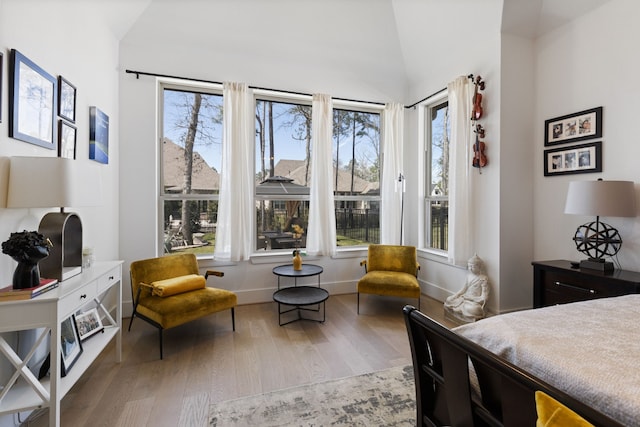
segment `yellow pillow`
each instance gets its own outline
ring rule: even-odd
[[[595,427],[570,409],[546,394],[540,391],[535,391],[535,397],[538,419],[535,427]]]
[[[204,288],[206,285],[206,280],[203,276],[195,274],[191,274],[163,280],[152,282],[151,285],[153,287],[152,294],[158,296],[165,297]]]

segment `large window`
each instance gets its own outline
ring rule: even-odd
[[[162,207],[161,218],[163,228],[160,234],[161,244],[165,254],[191,252],[201,255],[212,255],[214,251],[219,189],[219,174],[221,159],[223,98],[220,91],[189,88],[167,85],[163,85],[160,91],[161,121],[161,178],[160,201]]]
[[[333,182],[335,205],[337,246],[357,246],[380,242],[380,130],[380,113],[334,109],[333,116],[334,125],[333,134],[333,159],[334,163]]]
[[[256,159],[256,212],[257,228],[256,250],[276,250],[292,248],[302,248],[306,246],[306,236],[309,214],[309,195],[311,140],[311,106],[268,99],[257,99],[256,104],[256,141],[255,145]]]
[[[449,186],[449,144],[450,126],[448,102],[445,98],[426,106],[425,115],[427,146],[426,154],[427,178],[425,199],[426,211],[426,248],[442,251],[448,251],[448,234]]]

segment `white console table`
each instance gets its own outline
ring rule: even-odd
[[[98,262],[78,275],[59,283],[57,288],[30,300],[9,301],[0,303],[0,332],[9,332],[44,328],[26,357],[22,360],[13,348],[0,335],[0,352],[15,368],[14,373],[6,384],[0,384],[0,415],[49,407],[49,426],[60,426],[60,401],[110,342],[115,338],[116,362],[121,362],[122,284],[122,260],[110,262]],[[103,320],[104,332],[96,334],[82,343],[83,351],[65,377],[61,377],[61,322],[85,307],[97,307]],[[38,346],[51,333],[50,348],[51,355],[50,375],[39,381],[26,366]],[[115,304],[115,313],[111,314],[105,303]]]

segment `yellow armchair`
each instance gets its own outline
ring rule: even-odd
[[[415,246],[385,245],[370,245],[368,249],[368,258],[359,263],[365,268],[365,274],[357,283],[357,311],[359,315],[360,293],[411,298],[417,298],[419,310],[421,290],[417,278],[420,266],[417,260],[417,252]]]
[[[222,277],[224,273],[208,269],[204,277],[199,274],[197,259],[195,254],[180,254],[131,262],[130,269],[133,310],[128,329],[130,331],[133,320],[136,316],[159,328],[160,358],[163,359],[163,330],[178,326],[204,316],[228,309],[231,309],[232,327],[235,332],[235,314],[234,309],[237,304],[237,295],[230,291],[206,286],[206,279],[211,275]]]

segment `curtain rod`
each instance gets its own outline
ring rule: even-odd
[[[179,79],[198,82],[216,84],[222,85],[224,83],[215,81],[171,75],[139,71],[126,69],[125,72],[129,74],[135,74],[137,79],[139,79],[140,75],[156,77],[171,78]],[[313,95],[305,93],[285,90],[267,88],[249,85],[249,88],[258,90],[273,91],[289,94],[307,96],[311,97]],[[341,101],[359,103],[371,104],[384,106],[386,103],[366,101],[344,98],[332,98]],[[408,106],[404,108],[412,108],[424,101],[446,90],[448,88],[443,88],[424,98]]]
[[[145,72],[127,69],[125,72],[131,74],[135,74],[138,80],[140,75],[157,77],[172,78],[185,80],[206,83],[217,84],[222,85],[222,82],[200,79],[191,78],[179,76]],[[257,90],[261,90],[278,92],[295,95],[307,96],[312,97],[313,95],[307,93],[292,91],[254,86],[249,85],[249,88]],[[384,106],[386,103],[366,101],[344,98],[332,98],[335,100],[347,102],[370,104]]]
[[[410,105],[405,107],[406,108],[412,108],[423,102],[436,95],[441,93],[446,90],[448,89],[445,87],[418,101]]]

